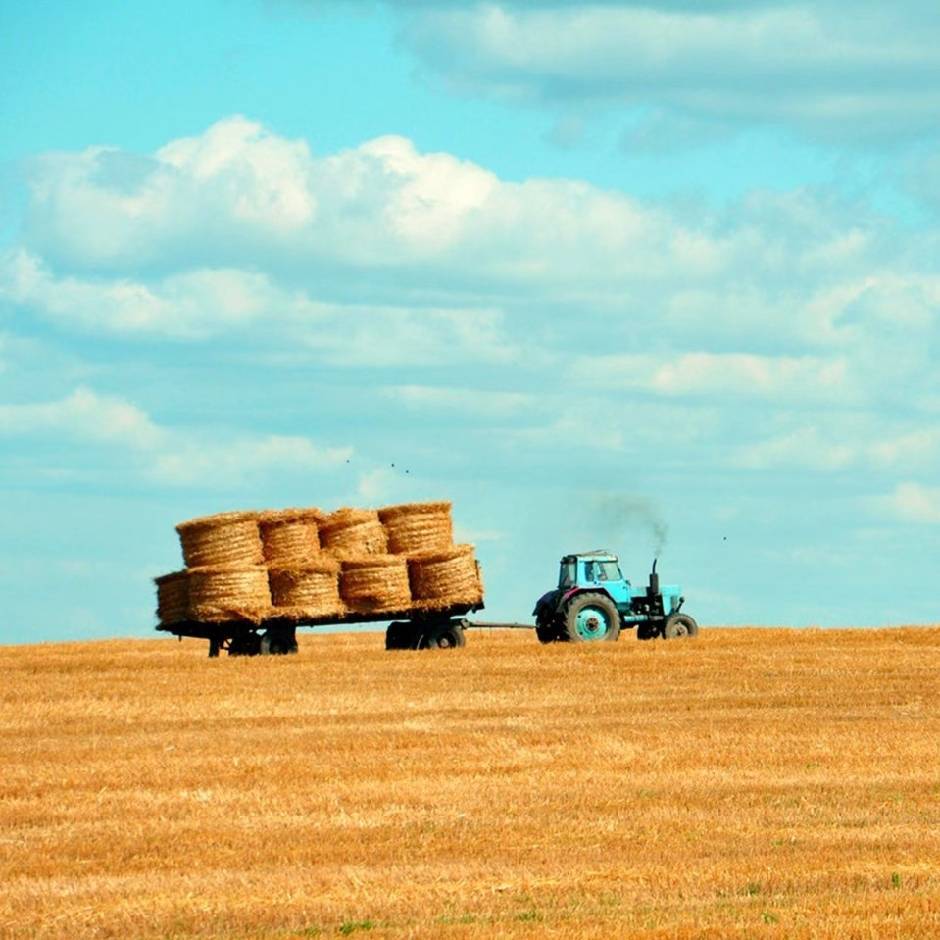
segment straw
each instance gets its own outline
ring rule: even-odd
[[[263,565],[251,566],[208,566],[189,569],[189,603],[191,616],[198,621],[213,621],[233,619],[243,619],[259,622],[270,614],[272,604],[267,570]]]
[[[166,574],[154,579],[157,589],[157,615],[161,624],[169,624],[187,620],[189,604],[189,594],[188,573],[185,569]]]
[[[343,508],[332,513],[320,522],[319,533],[322,549],[338,559],[357,558],[366,555],[386,554],[387,550],[387,539],[384,527],[379,521],[377,512],[373,510]]]
[[[322,556],[305,564],[289,567],[273,567],[269,569],[269,579],[274,606],[272,617],[297,619],[339,616],[346,612],[339,593],[339,563],[327,557]]]
[[[469,603],[476,603],[482,599],[482,586],[472,545],[458,545],[446,550],[409,557],[408,564],[412,596],[416,602],[433,601],[443,605]]]
[[[450,502],[426,502],[390,506],[379,510],[378,515],[387,532],[389,552],[399,554],[412,554],[446,549],[452,546],[453,538]]]
[[[185,562],[188,568],[234,565],[252,566],[263,562],[264,556],[258,524],[258,517],[256,512],[230,512],[186,521],[175,526],[181,541]]]
[[[288,509],[261,513],[259,520],[259,525],[265,561],[270,565],[287,566],[296,562],[303,562],[318,555],[320,551],[320,543],[318,533],[318,523],[324,516],[318,509]]]
[[[392,555],[371,555],[343,560],[340,579],[341,595],[344,603],[352,611],[362,613],[373,613],[379,611],[406,611],[411,605],[407,560],[403,557]]]

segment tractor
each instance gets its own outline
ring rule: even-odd
[[[596,550],[591,552],[567,555],[561,559],[558,587],[546,593],[537,601],[534,611],[538,639],[543,643],[557,642],[616,641],[622,629],[636,628],[638,639],[693,637],[699,632],[694,618],[680,612],[684,600],[677,585],[660,585],[655,559],[647,586],[636,588],[622,575],[617,555],[608,551]]]

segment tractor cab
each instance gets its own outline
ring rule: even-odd
[[[621,630],[636,627],[639,639],[650,639],[657,636],[666,638],[695,635],[698,629],[694,619],[679,612],[684,601],[678,585],[660,585],[655,560],[647,585],[636,589],[622,574],[617,555],[604,549],[568,555],[561,558],[558,587],[542,596],[535,605],[536,629],[541,642],[567,641],[616,640]]]
[[[573,589],[594,590],[604,590],[618,606],[628,605],[631,596],[630,583],[621,572],[617,556],[612,553],[598,550],[593,552],[566,556],[561,560],[558,590],[569,591]]]

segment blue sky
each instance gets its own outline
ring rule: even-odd
[[[478,545],[493,618],[527,619],[534,599],[552,584],[561,553],[604,545],[620,552],[628,575],[641,581],[657,548],[664,577],[683,583],[689,610],[705,624],[876,624],[938,621],[932,587],[940,542],[940,224],[940,14],[934,2],[856,3],[851,19],[836,2],[628,3],[235,0],[194,4],[5,3],[0,22],[0,445],[2,642],[147,634],[153,623],[152,577],[180,564],[173,523],[196,514],[245,507],[370,505],[450,497],[460,536]]]

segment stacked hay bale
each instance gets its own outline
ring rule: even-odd
[[[236,619],[247,620],[257,623],[269,616],[272,604],[267,569],[264,565],[247,566],[227,565],[197,567],[189,570],[189,614],[192,619],[204,622],[212,622]]]
[[[295,562],[303,563],[320,555],[319,525],[325,515],[319,510],[314,508],[302,508],[263,512],[259,518],[259,525],[265,562],[270,566],[286,567]]]
[[[257,622],[267,616],[271,603],[257,512],[229,512],[185,521],[176,526],[187,570],[157,578],[158,598],[158,615],[162,623],[172,623],[187,619],[211,622],[232,619],[247,619]]]
[[[388,506],[377,512],[387,534],[389,552],[404,555],[448,549],[453,543],[453,530],[451,516],[451,504],[447,502],[429,502]]]
[[[388,548],[386,531],[379,519],[377,511],[368,509],[341,508],[322,519],[319,528],[320,538],[323,550],[338,560],[354,559],[362,556],[386,554]]]
[[[341,618],[347,609],[341,599],[339,588],[339,563],[324,554],[294,561],[290,566],[273,565],[269,569],[269,579],[273,603],[272,616],[294,619]]]
[[[179,535],[185,564],[190,569],[194,568],[223,565],[258,565],[263,563],[264,557],[257,512],[227,512],[210,516],[197,518],[179,524],[175,527]]]
[[[372,614],[379,612],[400,612],[408,610],[412,604],[407,559],[400,555],[372,554],[343,560],[340,584],[342,600],[353,613]]]
[[[481,602],[482,585],[471,545],[454,546],[450,502],[429,502],[389,506],[380,510],[343,508],[327,514],[310,507],[261,512],[231,512],[189,520],[177,526],[186,568],[157,578],[158,616],[163,625],[190,620],[213,622],[235,619],[259,622],[267,618],[302,620],[355,619],[355,615],[404,614],[413,609],[431,610]]]
[[[189,615],[189,594],[188,571],[184,569],[155,578],[158,600],[157,615],[161,623],[167,624],[179,622],[187,619]]]
[[[411,555],[408,560],[410,582],[414,606],[421,608],[444,608],[449,606],[478,603],[482,598],[482,584],[472,545],[453,545],[445,549]]]

